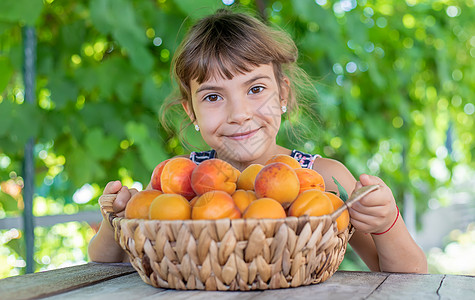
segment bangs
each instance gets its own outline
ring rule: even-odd
[[[212,78],[232,79],[236,74],[243,74],[262,64],[268,64],[273,60],[267,51],[262,51],[262,47],[257,47],[253,44],[243,45],[246,41],[230,43],[226,39],[222,37],[212,40],[213,44],[201,49],[190,63],[188,67],[189,73],[189,80],[195,80],[200,84]],[[259,52],[268,54],[266,55],[249,55],[249,53],[259,53]]]
[[[245,74],[260,65],[273,63],[276,78],[281,73],[281,69],[284,64],[296,62],[298,52],[296,47],[287,34],[269,27],[257,20],[242,14],[234,14],[228,11],[221,11],[216,14],[203,19],[192,27],[178,51],[178,55],[174,59],[174,74],[180,85],[180,89],[183,99],[190,99],[190,84],[193,79],[200,84],[212,78],[232,79],[236,74]]]

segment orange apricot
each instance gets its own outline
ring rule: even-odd
[[[342,214],[336,219],[338,231],[340,232],[347,228],[349,224],[349,213],[347,209],[342,212]],[[330,199],[332,203],[333,209],[334,210],[335,210],[339,208],[343,205],[344,205],[344,201],[336,195],[330,192],[325,192],[325,193]]]
[[[259,164],[251,164],[246,168],[244,169],[238,178],[237,183],[237,189],[250,190],[254,190],[254,185],[255,179],[260,170],[264,167],[263,165]]]
[[[286,214],[284,209],[280,203],[273,199],[269,198],[261,198],[251,202],[244,212],[243,214],[243,218],[265,218],[272,219],[285,218]]]
[[[193,197],[189,202],[192,207],[193,207],[196,202],[196,201],[199,197],[198,194],[197,196]]]
[[[191,213],[191,207],[187,199],[182,196],[178,194],[162,194],[154,199],[150,206],[149,215],[149,219],[160,220],[183,220],[190,219]]]
[[[230,195],[226,192],[217,190],[218,191],[210,191],[205,193],[198,197],[192,209],[191,218],[195,220],[200,219],[220,219],[224,218],[235,219],[241,217],[241,213]]]
[[[333,206],[331,201],[329,197],[322,191],[315,189],[305,191],[296,198],[292,203],[289,209],[288,214],[290,216],[295,216],[297,217],[305,215],[312,216],[320,216],[324,215],[329,214],[333,211]]]
[[[236,189],[236,183],[240,172],[230,164],[220,159],[210,159],[203,162],[195,168],[191,176],[191,186],[196,194],[201,195],[207,192],[218,190],[224,191],[231,195]]]
[[[295,171],[299,179],[300,185],[299,195],[301,192],[311,189],[317,189],[323,191],[325,191],[325,185],[323,177],[316,171],[312,169],[302,168],[300,169],[295,169]]]
[[[161,180],[160,180],[163,169],[165,165],[170,159],[166,159],[168,160],[163,161],[156,166],[153,171],[151,176],[151,180],[150,183],[152,188],[156,190],[162,190],[161,187]]]
[[[165,165],[161,174],[160,178],[162,191],[165,193],[174,194],[179,194],[183,196],[187,199],[192,199],[195,195],[191,185],[191,175],[196,166],[194,162],[187,158],[181,157],[177,157],[169,160]]]
[[[257,175],[255,181],[255,191],[257,198],[271,198],[276,200],[283,205],[285,210],[297,196],[300,189],[300,182],[294,170],[286,164],[280,162],[276,162],[265,166]]]
[[[294,158],[288,155],[282,154],[277,154],[270,158],[265,164],[266,165],[268,165],[272,163],[279,162],[287,164],[289,166],[294,169],[298,169],[302,167],[301,166],[299,162]]]
[[[248,190],[244,190],[240,189],[235,191],[232,195],[232,197],[236,205],[243,214],[244,211],[251,202],[257,199],[257,198],[254,191]]]
[[[125,218],[131,219],[135,218],[136,219],[149,219],[149,208],[152,202],[155,198],[163,193],[158,190],[143,190],[133,195],[127,203],[125,210]]]

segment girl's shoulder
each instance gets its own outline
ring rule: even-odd
[[[344,187],[348,194],[351,194],[354,188],[356,181],[354,177],[345,165],[337,160],[328,158],[324,158],[320,157],[314,162],[313,169],[319,173],[324,179],[327,191],[331,191],[338,192],[338,188],[333,180],[335,179]]]

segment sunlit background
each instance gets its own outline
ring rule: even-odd
[[[280,145],[341,160],[355,176],[362,173],[375,174],[384,179],[392,189],[409,230],[426,253],[431,273],[475,275],[475,165],[472,159],[474,154],[475,70],[475,0],[387,0],[383,1],[357,0],[232,1],[154,0],[2,0],[0,4],[0,278],[24,274],[26,266],[22,213],[24,206],[22,193],[25,175],[22,170],[25,145],[30,138],[34,139],[35,187],[33,200],[34,230],[34,272],[88,262],[87,244],[98,228],[101,218],[97,201],[107,181],[120,179],[124,185],[141,189],[147,184],[154,166],[164,159],[190,151],[180,142],[177,132],[182,118],[177,117],[175,133],[169,135],[158,123],[159,108],[172,89],[169,77],[170,62],[177,45],[192,21],[221,7],[243,7],[291,34],[300,49],[299,63],[315,80],[318,96],[309,106],[318,116],[317,120],[305,112],[295,118],[301,122],[296,128],[305,128],[301,140],[285,135],[286,121],[278,138]],[[35,28],[36,38],[35,101],[27,104],[23,76],[23,28]],[[368,270],[350,248],[340,268],[347,270]],[[207,149],[191,129],[185,132],[188,141],[199,149]]]

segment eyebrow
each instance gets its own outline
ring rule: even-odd
[[[225,88],[223,88],[219,86],[206,85],[202,85],[196,90],[196,94],[206,90],[216,90],[221,91]],[[271,80],[270,76],[258,74],[246,81],[241,85],[245,86],[251,84],[251,83],[260,79],[267,79]]]

